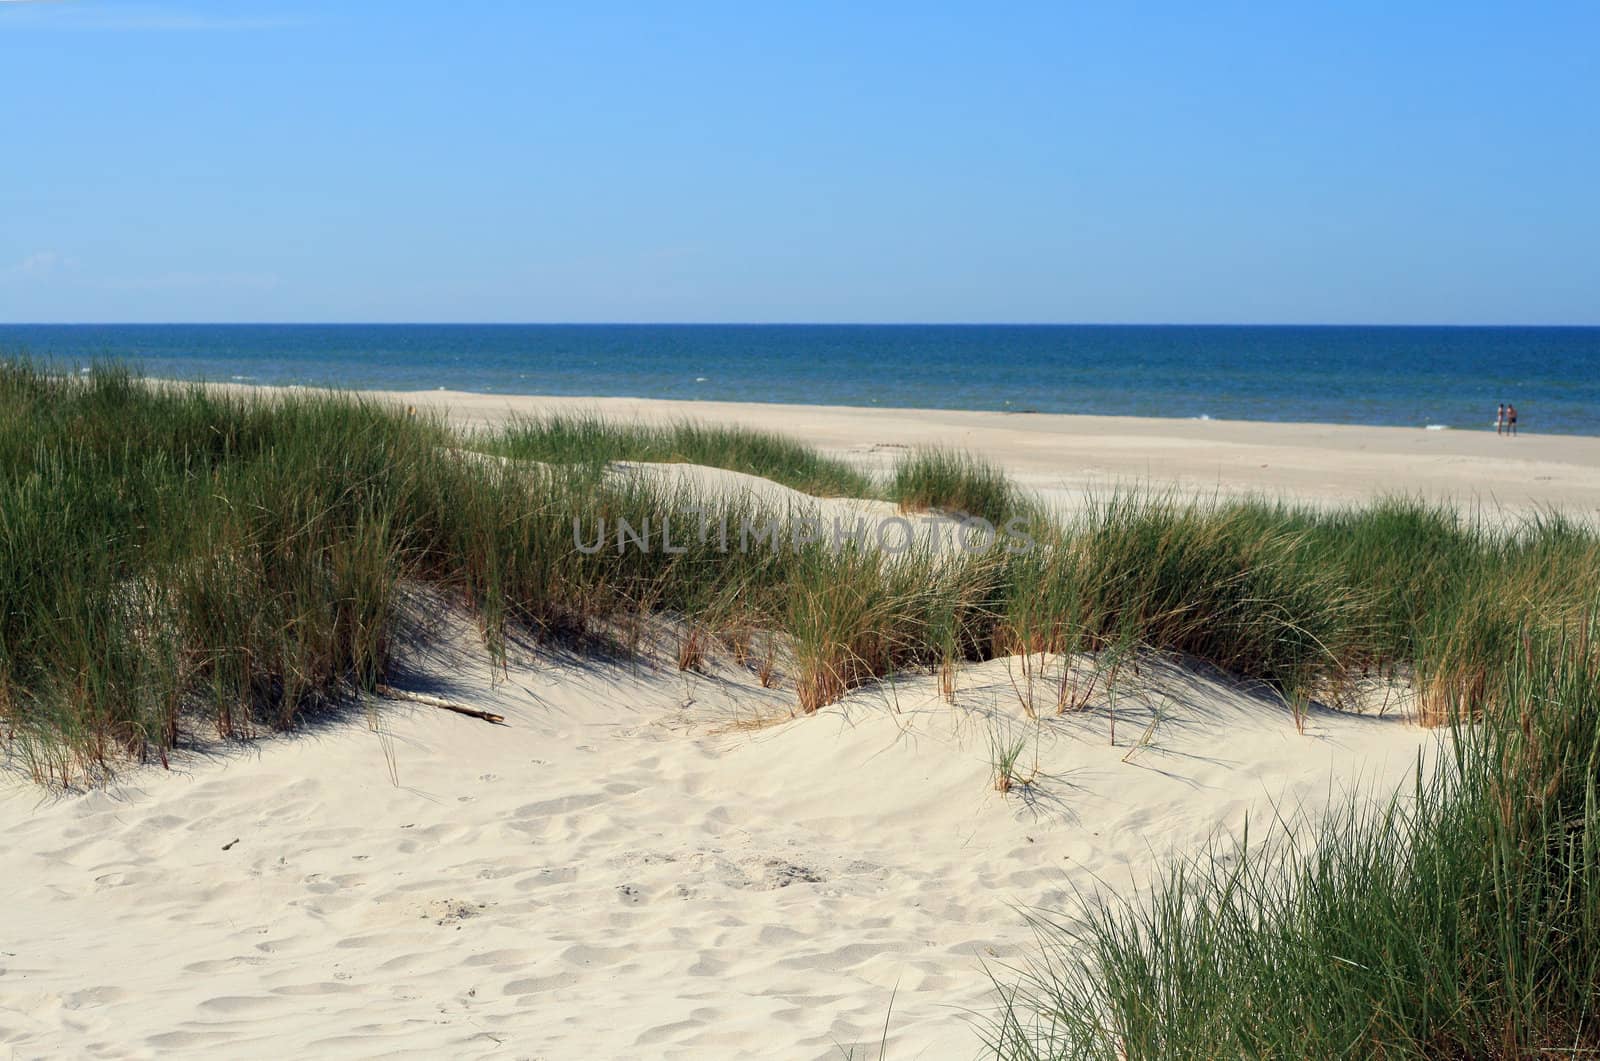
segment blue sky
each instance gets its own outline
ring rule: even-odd
[[[976,4],[673,4],[116,2],[0,0],[0,321],[946,321],[1600,323],[1600,8],[1592,4]]]

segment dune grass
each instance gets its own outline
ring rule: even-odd
[[[298,713],[375,682],[389,662],[399,586],[407,579],[433,583],[481,613],[491,653],[508,622],[555,634],[575,632],[615,611],[649,606],[714,607],[713,571],[727,579],[736,565],[695,564],[677,555],[605,552],[589,558],[573,549],[573,515],[631,516],[636,526],[688,506],[694,499],[642,483],[595,484],[557,471],[503,468],[462,459],[440,423],[410,419],[355,398],[287,394],[254,402],[193,387],[151,387],[109,368],[84,381],[55,379],[24,363],[0,367],[0,681],[0,709],[8,734],[38,777],[66,782],[101,773],[118,754],[161,755],[180,740],[180,725],[207,718],[224,736],[293,723]]]
[[[1090,898],[1076,920],[1043,925],[1041,957],[1004,987],[1001,1014],[988,1033],[994,1055],[1003,1058],[1449,1057],[1596,1056],[1600,1051],[1600,680],[1600,623],[1592,617],[1563,631],[1522,631],[1519,651],[1496,673],[1498,709],[1453,744],[1454,759],[1388,805],[1351,805],[1300,836],[1290,827],[1176,867],[1154,893],[1128,902]]]
[[[906,454],[897,461],[888,495],[905,511],[938,511],[950,514],[985,519],[997,527],[1013,517],[1029,515],[1029,509],[1018,489],[998,466],[966,451],[937,447],[923,447]]]
[[[843,460],[827,457],[797,438],[748,428],[683,421],[665,425],[622,421],[593,414],[565,413],[518,418],[498,431],[481,433],[469,441],[475,449],[498,456],[581,469],[592,479],[610,462],[692,463],[761,477],[813,496],[895,500],[907,512],[933,511],[984,518],[998,527],[1014,516],[1032,516],[1035,510],[998,467],[965,451],[934,447],[919,448],[899,457],[887,485],[881,485]]]
[[[924,551],[887,564],[866,545],[843,548],[791,534],[790,516],[747,499],[709,498],[635,477],[597,478],[590,471],[599,457],[571,443],[558,461],[505,463],[475,459],[440,422],[404,416],[357,397],[284,393],[252,400],[194,386],[148,385],[109,365],[83,380],[53,376],[25,362],[0,364],[0,570],[0,716],[9,745],[41,780],[72,784],[103,776],[119,757],[162,757],[199,725],[231,737],[293,724],[301,714],[375,685],[390,661],[403,585],[430,584],[480,615],[489,654],[498,656],[508,626],[575,640],[655,611],[677,617],[715,637],[734,638],[753,629],[778,632],[794,658],[798,704],[811,711],[862,682],[928,657],[923,633],[947,593]]]
[[[53,377],[21,361],[0,368],[0,593],[0,713],[43,777],[72,777],[103,770],[118,752],[161,755],[202,717],[226,735],[293,723],[298,713],[375,683],[389,662],[402,584],[430,583],[478,612],[493,655],[508,624],[553,637],[579,636],[650,611],[670,614],[731,645],[755,630],[777,637],[791,661],[798,707],[812,712],[862,683],[911,667],[941,669],[1009,653],[1178,652],[1275,687],[1294,703],[1340,703],[1356,678],[1376,671],[1415,680],[1434,722],[1477,712],[1499,696],[1498,676],[1525,621],[1546,629],[1572,620],[1600,589],[1600,548],[1588,530],[1547,518],[1511,534],[1491,533],[1448,512],[1400,502],[1327,515],[1267,504],[1191,504],[1150,496],[1112,495],[1069,524],[1050,523],[981,462],[950,458],[938,494],[990,481],[979,508],[995,517],[1025,512],[1032,551],[994,547],[952,558],[923,549],[889,559],[868,546],[791,538],[789,513],[633,478],[596,477],[592,468],[645,438],[679,457],[739,463],[730,453],[749,443],[748,467],[795,477],[828,463],[795,442],[684,425],[655,432],[570,417],[471,441],[539,461],[476,460],[442,422],[405,416],[356,397],[284,393],[253,400],[191,386],[152,386],[110,367],[82,380]],[[665,530],[682,552],[659,549]]]
[[[562,414],[518,419],[502,430],[478,439],[484,451],[516,459],[574,466],[590,466],[615,461],[698,464],[759,476],[818,497],[875,497],[879,492],[870,479],[843,461],[827,457],[802,442],[780,434],[730,426],[681,421],[668,425],[626,422],[585,414]]]
[[[998,527],[1011,517],[1034,514],[1022,495],[998,467],[969,453],[945,448],[919,448],[899,457],[886,487],[842,460],[825,456],[803,441],[779,433],[683,420],[668,425],[622,421],[593,414],[565,413],[518,418],[499,430],[479,434],[469,441],[476,450],[504,457],[587,470],[592,479],[609,462],[690,463],[762,477],[813,496],[895,500],[905,511],[937,511],[985,518]]]
[[[1446,509],[1398,501],[1327,514],[1259,504],[1200,507],[1122,496],[1097,508],[1062,549],[1034,560],[1042,593],[1011,602],[1024,647],[1105,645],[1106,632],[1130,628],[1137,643],[1166,645],[1274,682],[1288,696],[1334,702],[1360,677],[1381,674],[1413,684],[1423,723],[1451,725],[1447,762],[1414,789],[1379,807],[1354,803],[1316,824],[1282,825],[1178,866],[1149,893],[1126,900],[1100,894],[1042,919],[1038,960],[998,982],[1002,1004],[987,1041],[999,1058],[1434,1057],[1600,1056],[1600,542],[1593,531],[1548,515],[1496,530]],[[1076,563],[1074,577],[1049,568]]]

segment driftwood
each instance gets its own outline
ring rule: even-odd
[[[466,716],[475,718],[497,725],[506,725],[504,716],[454,703],[423,694],[408,692],[379,683],[375,688],[379,694],[388,698],[414,702]]]

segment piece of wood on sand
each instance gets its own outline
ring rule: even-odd
[[[470,707],[427,695],[400,690],[380,683],[375,688],[378,693],[387,698],[414,702],[439,709],[482,720],[497,725],[508,725],[502,715]]]

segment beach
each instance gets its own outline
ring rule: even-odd
[[[1398,495],[1447,502],[1491,514],[1500,509],[1524,513],[1549,507],[1590,516],[1600,509],[1600,436],[1524,434],[1514,438],[1496,436],[1488,409],[1483,430],[1467,430],[959,411],[637,399],[510,396],[437,390],[409,392],[363,392],[400,406],[440,412],[467,428],[499,426],[518,416],[592,412],[611,418],[661,423],[698,419],[782,432],[871,470],[882,470],[906,450],[929,444],[969,449],[999,464],[1021,484],[1071,506],[1086,496],[1136,486],[1172,489],[1191,497],[1259,495],[1327,506]]]
[[[1600,5],[1222,5],[629,5],[0,0],[10,164],[0,175],[0,1058],[993,1061],[1600,1058],[1600,91]]]
[[[8,857],[9,926],[0,956],[0,1037],[17,1057],[211,1055],[574,1057],[639,1056],[972,1057],[981,1050],[1000,984],[1035,952],[1035,916],[1066,919],[1083,896],[1145,892],[1173,865],[1256,824],[1320,814],[1347,799],[1387,799],[1432,766],[1440,732],[1415,724],[1405,696],[1374,698],[1359,711],[1297,710],[1256,682],[1155,658],[1110,701],[1103,689],[1072,713],[1049,708],[1048,680],[1010,656],[962,667],[948,691],[928,672],[864,684],[813,714],[796,715],[792,689],[767,687],[724,651],[685,671],[672,663],[672,630],[631,658],[596,657],[513,638],[503,668],[491,665],[472,615],[434,600],[387,681],[413,698],[374,697],[284,733],[175,751],[170,766],[130,766],[102,788],[61,793],[10,777],[0,810]],[[433,391],[372,396],[471,429],[501,426],[514,417],[578,411],[643,422],[718,421],[785,433],[876,473],[904,452],[932,443],[974,451],[1063,511],[1115,489],[1169,490],[1200,499],[1263,496],[1327,507],[1399,494],[1520,516],[1551,507],[1589,518],[1600,505],[1600,439],[1450,431],[612,399],[519,398]],[[997,783],[995,746],[1021,738],[1008,791]],[[707,468],[701,478],[727,491],[746,487],[733,474]],[[433,700],[503,716],[501,724],[437,708]]]

